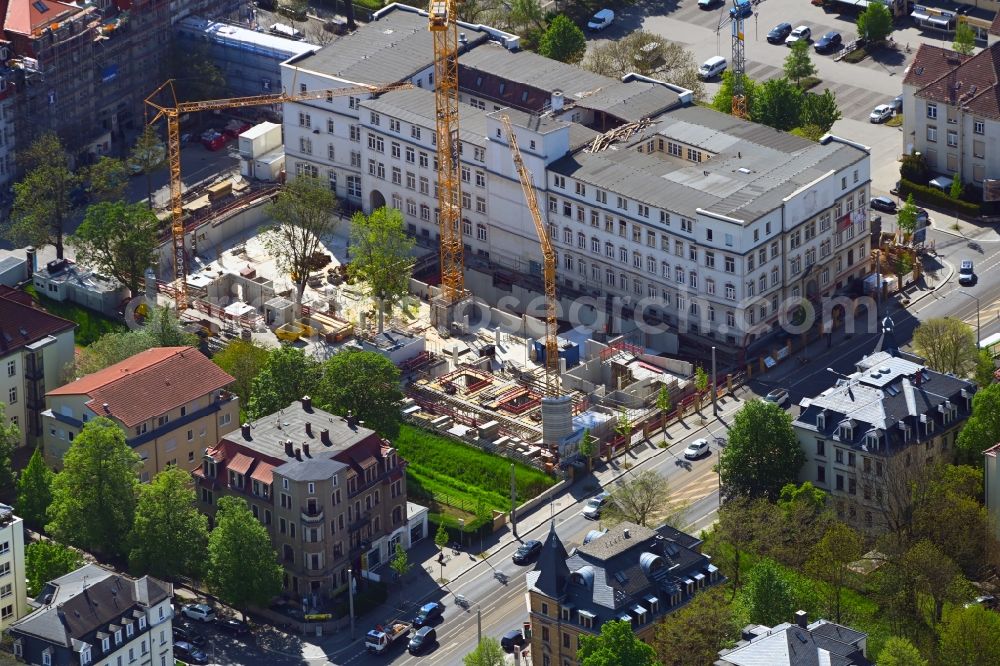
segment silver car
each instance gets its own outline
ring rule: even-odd
[[[610,496],[609,492],[601,492],[601,493],[587,501],[582,513],[585,518],[592,520],[596,520],[600,518],[602,508],[607,502]]]

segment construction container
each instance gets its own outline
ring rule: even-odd
[[[559,348],[559,357],[565,360],[566,368],[572,368],[579,364],[580,360],[580,351],[579,346],[575,343],[560,339],[558,342]],[[539,364],[545,364],[545,341],[534,340],[534,357]]]
[[[278,180],[279,174],[284,170],[285,164],[285,154],[283,146],[279,147],[255,159],[252,164],[252,173],[244,175],[266,182],[273,182]]]
[[[226,180],[212,185],[208,187],[208,196],[210,201],[215,201],[226,197],[232,194],[232,181],[227,178]]]
[[[262,122],[239,134],[239,150],[241,158],[254,160],[282,146],[282,128],[280,124],[269,122]]]

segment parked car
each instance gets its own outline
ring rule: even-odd
[[[900,196],[900,191],[901,181],[897,180],[894,185],[890,190],[890,194],[894,196]]]
[[[753,13],[753,6],[750,0],[736,0],[736,5],[729,10],[731,18],[745,18],[750,17]]]
[[[781,407],[785,405],[789,400],[789,394],[787,390],[778,388],[769,392],[764,399],[765,402],[772,403]]]
[[[433,645],[437,641],[435,628],[428,626],[423,626],[412,636],[408,644],[408,651],[412,654],[416,655],[423,652]]]
[[[721,56],[714,56],[705,61],[700,67],[698,71],[699,78],[706,81],[710,80],[722,74],[727,68],[727,62],[725,58]]]
[[[871,209],[893,214],[897,212],[897,206],[895,202],[888,197],[882,196],[877,196],[870,199],[870,207]]]
[[[216,627],[221,631],[237,636],[246,636],[251,635],[252,631],[247,623],[233,618],[221,618],[216,621]]]
[[[972,260],[963,260],[960,265],[959,274],[959,285],[970,285],[974,283],[976,278],[974,271],[974,264]]]
[[[587,501],[582,513],[585,518],[595,520],[600,518],[602,508],[607,502],[611,494],[607,492],[601,492],[601,493]]]
[[[811,37],[811,30],[808,26],[800,25],[793,29],[789,35],[785,40],[785,44],[790,46],[795,43],[801,41],[810,41]]]
[[[707,10],[713,7],[717,4],[721,3],[722,0],[698,0],[698,6],[700,9]]]
[[[521,545],[514,554],[512,559],[515,564],[526,564],[540,553],[543,543],[537,540],[528,540]]]
[[[953,178],[949,176],[940,176],[929,180],[928,185],[946,193],[950,193],[953,181]]]
[[[996,598],[992,595],[985,595],[977,596],[974,601],[964,604],[964,608],[969,608],[975,605],[979,605],[989,609],[997,609],[998,606]]]
[[[587,28],[592,31],[601,31],[613,23],[615,15],[613,10],[605,8],[597,12],[587,24]]]
[[[893,100],[891,104],[895,113],[902,113],[903,107],[903,96],[898,94]]]
[[[197,664],[199,665],[208,663],[208,656],[204,651],[187,642],[182,641],[180,642],[174,642],[173,646],[174,656],[181,660],[190,664]]]
[[[183,606],[181,611],[184,616],[190,619],[208,623],[216,620],[216,613],[211,607],[205,604],[187,604]]]
[[[842,46],[842,37],[840,33],[835,31],[831,31],[826,33],[814,44],[814,48],[817,53],[823,53],[836,50]]]
[[[699,438],[690,443],[686,448],[683,453],[684,458],[691,460],[699,458],[710,453],[709,443],[707,439],[703,438]]]
[[[194,628],[189,622],[179,621],[172,624],[173,637],[175,642],[180,641],[187,642],[200,647],[205,645],[206,641],[205,637],[197,633]]]
[[[772,44],[782,44],[792,31],[792,27],[790,23],[784,22],[778,24],[767,33],[767,41]]]
[[[422,606],[413,621],[414,626],[419,628],[432,623],[443,615],[443,607],[440,603],[434,602],[428,602]]]
[[[893,113],[892,107],[887,104],[881,104],[876,106],[870,114],[870,123],[882,123],[888,120],[892,117]]]
[[[503,650],[508,653],[512,653],[521,647],[525,644],[525,639],[522,630],[518,629],[513,629],[504,634],[501,638],[500,643]]]

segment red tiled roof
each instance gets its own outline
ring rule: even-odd
[[[1000,35],[1000,12],[997,12],[989,30],[989,33],[993,35]]]
[[[269,485],[273,482],[273,474],[274,466],[262,461],[260,461],[251,475],[251,479],[256,480],[264,484]]]
[[[30,36],[35,28],[46,26],[69,13],[75,13],[81,10],[77,7],[52,0],[8,0],[2,29]]]
[[[24,295],[18,293],[4,292],[0,294],[0,356],[4,356],[21,348],[39,341],[48,336],[74,328],[75,324],[68,320],[52,315],[41,309],[31,305],[30,296],[24,303]]]
[[[254,459],[241,453],[237,453],[233,458],[228,461],[227,466],[229,471],[242,475],[246,475],[247,472],[254,463]]]
[[[49,395],[86,395],[90,397],[87,406],[98,414],[108,413],[129,427],[160,415],[232,383],[234,379],[193,347],[168,347],[150,349],[76,381],[48,392]],[[108,405],[107,413],[103,407],[104,403]]]
[[[908,69],[903,83],[917,87],[916,97],[952,106],[960,106],[974,114],[1000,120],[1000,41],[972,56],[962,56],[950,50],[924,44],[918,50],[913,62]]]

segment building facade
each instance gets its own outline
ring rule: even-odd
[[[293,595],[320,594],[331,596],[346,588],[349,568],[357,574],[370,577],[387,563],[397,543],[409,548],[411,535],[406,497],[405,465],[389,442],[351,417],[341,418],[314,407],[308,395],[284,409],[226,434],[204,455],[203,464],[195,473],[200,509],[212,518],[223,495],[245,498],[254,516],[267,527],[284,571],[284,589]],[[418,512],[413,512],[414,527],[421,524],[421,538],[426,528]]]
[[[4,631],[13,623],[28,614],[29,609],[26,583],[24,529],[22,519],[16,516],[12,507],[0,503],[0,631]]]
[[[910,486],[925,466],[953,461],[956,435],[969,416],[976,387],[972,382],[931,370],[921,363],[894,355],[887,351],[878,351],[858,361],[855,372],[818,396],[803,401],[803,409],[792,425],[807,460],[799,474],[799,481],[809,481],[826,492],[839,518],[855,528],[880,533],[895,528],[909,507],[911,496]]]
[[[93,563],[47,583],[34,603],[35,610],[10,626],[9,632],[13,645],[13,652],[18,661],[36,666],[115,666],[119,664],[134,664],[138,666],[173,666],[172,607],[172,585],[148,576],[137,579],[114,573]]]
[[[677,331],[689,344],[735,351],[766,335],[805,298],[819,303],[869,274],[868,203],[870,180],[868,149],[831,136],[818,144],[692,105],[690,92],[636,76],[616,80],[519,50],[516,37],[481,27],[465,26],[459,62],[462,230],[473,293],[481,296],[509,289],[511,281],[540,282],[542,254],[499,117],[506,113],[511,119],[557,252],[559,289],[564,308],[584,297],[602,305],[612,299]],[[396,5],[377,14],[377,20],[313,54],[284,62],[282,86],[310,90],[407,80],[416,87],[379,96],[337,97],[284,105],[284,131],[288,174],[309,173],[328,181],[341,200],[367,211],[385,204],[402,210],[410,233],[426,245],[437,243],[435,128],[431,39],[420,11]]]
[[[0,402],[5,403],[5,416],[21,430],[21,445],[30,445],[40,440],[46,390],[60,386],[62,372],[74,359],[74,323],[48,313],[34,306],[31,297],[24,292],[0,286]]]
[[[239,421],[239,398],[227,390],[234,380],[197,349],[190,347],[168,347],[151,349],[49,392],[46,397],[47,407],[42,416],[44,430],[43,450],[47,464],[58,468],[73,439],[88,421],[99,416],[113,419],[125,432],[127,444],[142,458],[139,479],[144,483],[171,464],[192,471],[201,466],[202,453]]]
[[[628,622],[641,640],[651,640],[661,619],[687,604],[697,594],[726,580],[720,572],[700,550],[701,540],[666,526],[654,530],[626,522],[611,528],[568,555],[553,526],[545,542],[534,569],[527,576],[532,663],[541,666],[574,666],[578,663],[576,654],[582,636],[600,634],[602,623],[619,620]]]

